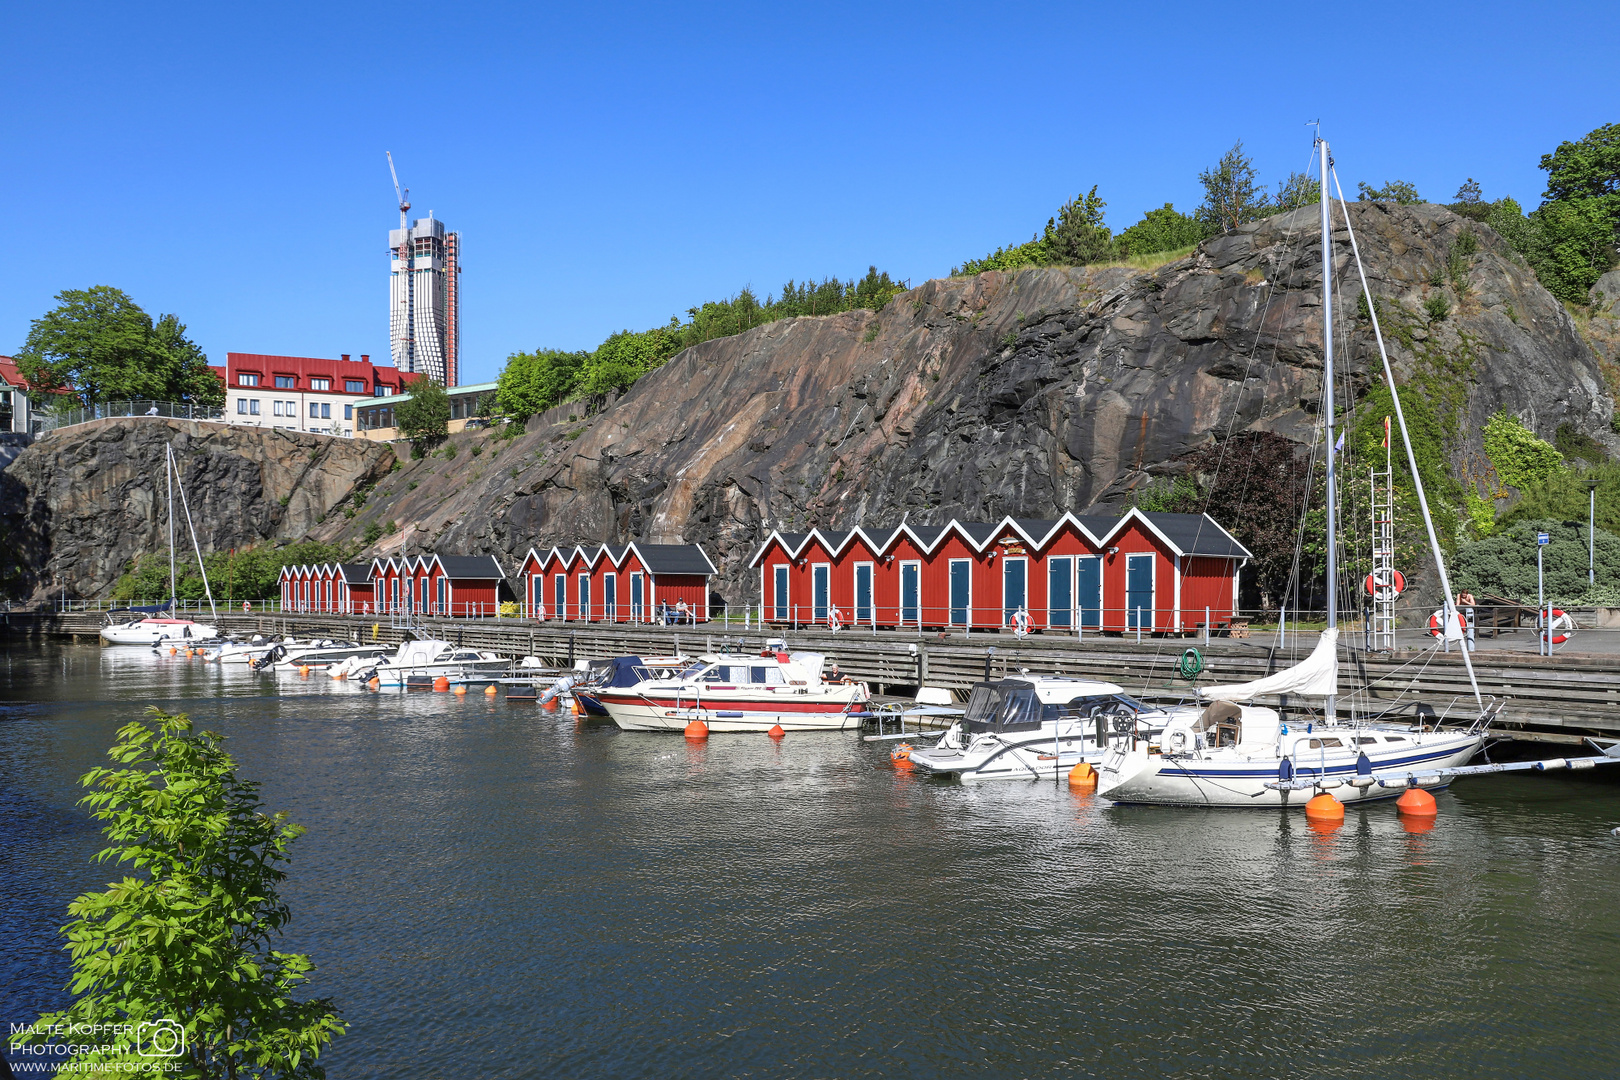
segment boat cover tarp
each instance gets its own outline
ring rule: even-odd
[[[1337,695],[1337,652],[1338,628],[1330,628],[1323,631],[1313,652],[1299,664],[1256,680],[1241,684],[1209,686],[1198,689],[1200,696],[1208,700],[1247,701],[1261,696],[1287,694],[1324,697]]]

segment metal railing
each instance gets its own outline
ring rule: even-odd
[[[225,415],[223,409],[178,402],[138,400],[103,402],[85,407],[36,413],[34,419],[35,434],[43,434],[50,431],[109,418],[141,417],[173,418],[203,421],[224,421]]]

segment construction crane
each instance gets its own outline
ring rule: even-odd
[[[399,334],[399,347],[393,359],[400,370],[415,371],[414,340],[415,319],[413,253],[407,215],[411,206],[408,188],[401,189],[390,151],[385,151],[396,194],[400,216],[400,229],[401,239],[396,254],[402,265],[404,319]]]

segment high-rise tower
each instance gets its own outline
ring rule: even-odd
[[[408,189],[401,191],[395,176],[401,227],[390,231],[389,241],[391,260],[390,315],[391,350],[395,366],[402,371],[424,374],[449,386],[457,385],[459,369],[459,278],[462,247],[459,234],[446,231],[443,223],[430,216],[408,223]]]

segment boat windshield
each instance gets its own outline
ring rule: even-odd
[[[964,722],[969,732],[1032,730],[1047,722],[1124,714],[1132,717],[1146,708],[1126,695],[1082,695],[1065,702],[1041,702],[1033,685],[1015,680],[1007,680],[1000,683],[980,683],[973,688],[965,711]]]

